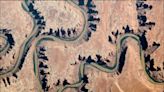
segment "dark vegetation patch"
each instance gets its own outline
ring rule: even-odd
[[[118,72],[121,73],[124,65],[125,63],[126,57],[127,47],[126,47],[122,49],[119,60]]]
[[[48,65],[46,65],[45,61],[48,61],[48,58],[45,54],[46,49],[45,48],[44,46],[40,46],[38,47],[38,51],[37,55],[39,59],[39,71],[41,79],[42,86],[42,90],[43,88],[44,92],[48,92],[48,91],[50,87],[48,84],[47,75],[51,74],[50,73],[45,71],[47,68],[48,70]]]
[[[12,30],[6,29],[0,29],[0,34],[5,36],[7,39],[6,40],[9,44],[9,48],[8,48],[7,52],[8,54],[10,50],[11,52],[11,50],[15,44],[14,38],[13,37],[11,33],[9,32]]]

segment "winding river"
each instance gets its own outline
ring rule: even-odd
[[[4,72],[0,72],[0,79],[12,75],[20,70],[19,67],[21,64],[22,60],[24,57],[25,53],[27,53],[32,44],[32,41],[35,40],[35,49],[33,53],[33,58],[34,72],[38,81],[38,86],[40,91],[42,92],[41,82],[39,70],[39,63],[37,55],[38,53],[37,49],[36,49],[40,43],[41,44],[44,41],[51,41],[68,43],[72,44],[73,43],[77,43],[84,38],[84,36],[87,32],[87,16],[84,10],[78,6],[78,5],[71,1],[70,0],[68,1],[67,2],[75,7],[80,10],[82,14],[85,21],[85,24],[83,25],[83,29],[81,33],[76,38],[70,39],[65,39],[56,37],[52,35],[41,35],[37,37],[37,34],[41,31],[39,28],[40,25],[37,25],[37,21],[39,20],[35,20],[34,15],[30,12],[28,7],[31,2],[29,1],[31,0],[24,0],[24,2],[22,4],[23,9],[30,15],[33,20],[33,25],[34,23],[33,29],[31,33],[24,42],[21,47],[19,53],[18,57],[16,58],[16,62],[14,66],[6,71]],[[86,70],[85,69],[86,66],[93,67],[99,69],[99,70],[104,72],[111,73],[117,72],[119,64],[119,60],[121,53],[123,42],[128,39],[131,38],[138,42],[140,59],[142,65],[144,69],[148,79],[150,82],[158,84],[164,84],[163,82],[159,82],[153,78],[150,74],[148,70],[146,70],[144,56],[144,52],[142,49],[141,43],[138,35],[136,35],[131,33],[127,33],[122,35],[117,39],[116,48],[116,55],[115,62],[113,66],[106,66],[100,65],[95,62],[88,63],[86,62],[82,62],[80,63],[79,72],[79,79],[76,83],[72,84],[69,84],[59,88],[58,91],[59,92],[63,92],[65,89],[70,88],[76,88],[80,86],[84,83],[83,78]],[[4,48],[0,49],[0,54],[2,50],[3,52],[5,48],[3,47]],[[6,42],[5,47],[7,47],[8,46]],[[0,35],[2,37],[5,39],[4,37]]]

